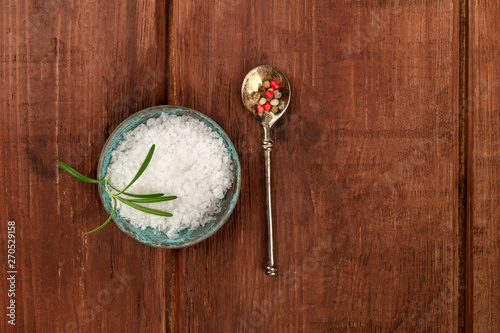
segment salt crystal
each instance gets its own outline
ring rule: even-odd
[[[148,167],[141,177],[126,191],[138,194],[163,193],[168,196],[177,195],[177,200],[140,205],[172,213],[174,217],[163,217],[144,213],[119,202],[117,208],[121,216],[137,227],[143,229],[150,227],[157,231],[164,233],[171,238],[177,238],[180,231],[186,228],[192,230],[204,225],[220,210],[220,202],[232,185],[234,177],[232,159],[220,136],[204,123],[192,117],[163,114],[158,118],[150,118],[147,122],[124,134],[123,139],[112,153],[111,163],[108,168],[110,183],[121,190],[132,180],[147,154],[152,144],[156,145],[153,157]]]

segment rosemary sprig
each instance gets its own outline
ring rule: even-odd
[[[124,192],[140,178],[148,166],[154,153],[155,146],[153,143],[146,157],[138,171],[130,183],[121,191],[109,183],[109,174],[100,180],[91,179],[81,174],[63,162],[58,161],[58,166],[73,176],[83,181],[91,183],[104,183],[104,187],[108,194],[113,200],[114,204],[112,213],[104,223],[95,229],[84,233],[85,234],[90,234],[102,228],[111,221],[112,218],[116,211],[117,205],[117,200],[131,207],[140,211],[154,215],[169,217],[173,216],[171,213],[162,211],[139,205],[139,203],[153,203],[169,201],[178,198],[175,196],[166,196],[162,193],[144,194],[137,194]],[[137,199],[130,199],[121,197],[122,194]],[[118,193],[113,193],[110,188],[116,192]]]

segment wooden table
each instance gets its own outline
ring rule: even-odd
[[[31,1],[4,1],[1,7],[0,174],[1,268],[0,331],[14,331],[8,323],[7,221],[16,221],[16,327],[21,332],[500,332],[500,4],[496,1],[435,0],[183,1]],[[238,150],[242,164],[242,192],[233,216],[217,234],[196,246],[175,251],[152,248],[136,242],[111,225],[96,234],[82,236],[107,218],[95,188],[56,169],[56,160],[63,160],[87,175],[94,177],[101,148],[112,130],[127,117],[144,108],[163,104],[183,105],[206,113],[226,130]],[[249,69],[261,64],[275,65],[289,77],[293,91],[290,109],[273,131],[273,165],[278,277],[264,275],[266,240],[264,176],[260,128],[243,108],[240,98],[241,81]]]

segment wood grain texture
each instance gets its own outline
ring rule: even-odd
[[[469,158],[470,168],[468,186],[469,206],[471,230],[471,249],[473,286],[471,303],[472,317],[471,326],[474,332],[500,332],[500,227],[498,223],[500,216],[500,81],[500,6],[498,2],[469,1],[470,20],[469,31],[469,138]]]
[[[243,175],[241,196],[233,217],[215,236],[200,244],[177,253],[177,326],[180,332],[350,332],[456,332],[458,328],[458,247],[458,1],[260,1],[174,2],[172,14],[173,75],[175,86],[173,101],[208,114],[226,130],[239,150]],[[270,64],[282,69],[292,84],[292,102],[288,113],[273,130],[273,176],[278,266],[281,271],[276,278],[265,276],[265,202],[260,128],[243,108],[240,98],[240,85],[247,71],[260,64]]]
[[[3,1],[0,10],[0,150],[0,248],[6,249],[6,221],[17,221],[17,332],[500,332],[500,255],[499,198],[500,52],[499,5],[492,1],[448,0],[381,0],[227,1],[128,1],[117,3],[53,0],[41,2],[30,1]],[[100,150],[111,131],[128,116],[141,109],[158,104],[176,104],[194,108],[210,116],[226,130],[240,153],[243,175],[240,199],[232,217],[216,235],[193,247],[175,252],[149,248],[128,238],[114,226],[85,238],[81,232],[94,228],[106,218],[94,186],[80,182],[56,169],[55,161],[63,160],[89,176],[95,175]],[[273,131],[273,193],[279,275],[274,278],[264,275],[266,248],[265,201],[261,129],[242,107],[239,88],[247,71],[260,64],[276,65],[288,76],[292,86],[292,105]],[[0,256],[0,307],[7,307],[6,255]],[[14,331],[1,311],[0,332]]]
[[[63,160],[85,174],[95,176],[100,150],[111,131],[127,116],[140,109],[166,102],[165,72],[166,68],[166,3],[161,1],[91,2],[82,3],[64,0],[51,1],[3,1],[0,10],[1,33],[0,98],[2,109],[0,116],[1,149],[0,168],[1,195],[0,206],[1,234],[5,235],[8,219],[17,221],[17,332],[165,332],[171,329],[173,253],[144,246],[127,237],[112,224],[102,232],[83,237],[83,232],[94,228],[107,219],[94,186],[79,181],[56,169],[56,160]],[[7,306],[5,258],[2,254],[0,280],[2,310]],[[12,329],[2,311],[0,331],[7,332]],[[7,242],[3,236],[0,244],[3,254]]]

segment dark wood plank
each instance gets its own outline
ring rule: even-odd
[[[56,169],[56,160],[63,160],[85,174],[95,175],[100,150],[109,134],[125,117],[142,108],[166,102],[166,2],[137,1],[76,3],[63,0],[50,1],[3,1],[0,11],[2,30],[0,36],[1,62],[0,77],[2,110],[0,116],[1,149],[0,168],[1,195],[0,208],[1,233],[5,234],[7,220],[15,220],[17,229],[17,329],[21,332],[165,332],[172,327],[172,295],[173,253],[144,246],[127,237],[113,225],[96,234],[83,237],[82,232],[94,228],[106,218],[94,186],[80,182]],[[2,292],[0,304],[3,309],[7,307],[5,258],[1,256],[0,288]],[[11,329],[2,310],[0,331],[7,332]],[[7,245],[5,236],[0,242],[3,254]]]
[[[500,332],[500,227],[498,223],[500,216],[500,157],[499,153],[500,101],[500,4],[496,2],[482,2],[469,1],[470,20],[469,41],[469,89],[468,104],[470,168],[468,186],[469,206],[471,231],[472,287],[470,305],[472,320],[470,326],[477,332]]]
[[[458,200],[458,1],[318,1],[266,1],[174,2],[172,15],[173,75],[176,89],[171,93],[177,103],[202,111],[220,123],[235,143],[240,153],[243,176],[241,197],[232,218],[215,236],[196,246],[177,252],[178,300],[177,326],[181,332],[249,331],[292,332],[454,332],[458,330],[459,267]],[[290,111],[273,131],[275,146],[273,153],[274,197],[279,277],[264,276],[265,254],[265,201],[260,128],[243,108],[240,98],[240,84],[247,71],[259,64],[274,64],[289,77],[293,90]]]

